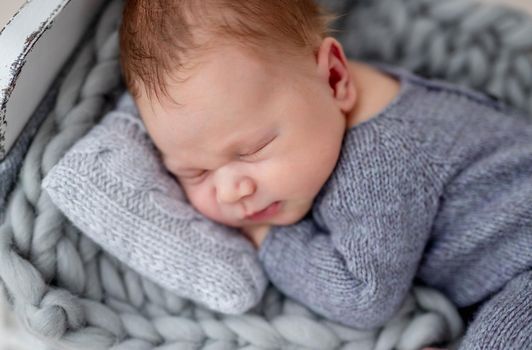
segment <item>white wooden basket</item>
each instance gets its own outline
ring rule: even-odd
[[[106,0],[36,0],[27,1],[0,32],[0,160],[4,159],[9,151],[13,146],[30,117],[48,90],[57,75],[73,51]]]

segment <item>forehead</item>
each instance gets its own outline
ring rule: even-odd
[[[266,127],[275,115],[274,109],[280,106],[275,102],[282,88],[281,78],[283,69],[282,65],[269,64],[240,49],[233,47],[223,47],[204,56],[184,82],[168,85],[169,98],[147,100],[141,98],[138,104],[148,131],[163,155],[174,154],[179,151],[207,151],[208,146],[222,147],[236,142],[246,134],[256,135],[262,126]],[[173,98],[179,105],[171,102]]]
[[[210,125],[218,122],[229,123],[236,120],[241,122],[242,112],[249,112],[250,109],[254,109],[270,98],[275,91],[274,87],[278,85],[279,69],[270,63],[260,61],[242,50],[231,47],[227,47],[206,56],[185,82],[175,86],[174,92],[178,102],[182,105],[178,108],[184,115],[193,116],[197,119],[207,119]]]

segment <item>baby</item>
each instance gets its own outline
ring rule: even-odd
[[[281,291],[328,318],[361,329],[381,326],[395,314],[415,280],[444,292],[459,307],[480,306],[460,347],[464,349],[524,349],[532,345],[532,123],[524,116],[483,95],[442,82],[427,80],[397,68],[346,60],[342,45],[327,33],[332,17],[310,0],[186,0],[146,1],[127,1],[121,31],[121,61],[127,86],[134,98],[148,132],[169,171],[182,186],[191,204],[209,219],[239,229],[254,243],[268,276]]]

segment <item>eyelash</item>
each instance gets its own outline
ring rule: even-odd
[[[252,158],[265,148],[272,142],[275,138],[274,138],[262,146],[257,150],[251,153],[245,154],[241,154],[240,153],[239,158],[245,157],[247,158],[251,157]],[[207,171],[208,170],[204,170],[199,173],[193,176],[187,177],[189,179],[197,179],[203,176]]]
[[[273,141],[273,139],[268,142],[255,151],[251,153],[245,154],[241,154],[240,153],[239,158],[245,157],[249,157],[254,158],[251,156],[254,156],[258,154],[261,151]]]
[[[194,179],[199,178],[204,175],[204,174],[208,171],[204,170],[203,171],[196,175],[192,177]]]

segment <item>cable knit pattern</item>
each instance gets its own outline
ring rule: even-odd
[[[167,173],[138,115],[134,114],[133,101],[127,94],[122,97],[117,111],[111,112],[85,136],[74,145],[43,180],[43,186],[53,201],[76,226],[122,261],[180,296],[194,300],[214,310],[231,314],[241,313],[256,305],[261,299],[266,287],[267,281],[250,242],[233,229],[216,223],[201,215],[187,202],[184,194],[177,182]]]
[[[341,323],[358,328],[372,328],[382,325],[395,314],[416,277],[419,281],[442,291],[458,306],[469,306],[485,300],[509,283],[515,276],[532,268],[532,120],[497,101],[473,91],[443,82],[427,80],[403,70],[380,65],[382,69],[400,78],[401,91],[394,101],[375,117],[347,130],[337,167],[316,198],[312,211],[300,222],[290,226],[274,227],[260,248],[259,255],[272,282],[282,291],[322,315]],[[512,331],[517,327],[531,329],[532,317],[530,313],[515,321],[498,319]],[[492,349],[514,349],[501,338],[500,346]],[[525,298],[529,304],[532,292],[529,288]],[[505,303],[512,304],[512,298],[501,296]]]

